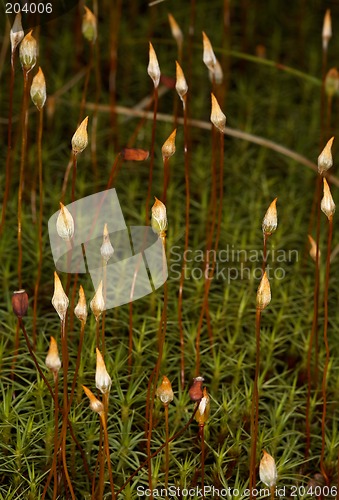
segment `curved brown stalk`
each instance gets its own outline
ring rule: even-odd
[[[60,196],[61,201],[64,205],[65,202],[65,199],[68,182],[69,177],[73,164],[72,158],[73,154],[71,154],[70,159],[68,163],[66,168],[61,191],[61,198]]]
[[[40,375],[44,381],[49,391],[52,398],[53,399],[54,398],[54,394],[52,389],[48,381],[42,371],[39,365],[34,352],[30,343],[22,318],[18,317],[18,323],[24,335],[27,346],[34,363]]]
[[[72,438],[81,455],[83,463],[84,469],[89,480],[90,481],[92,480],[90,472],[85,453],[74,433],[72,425],[69,419],[68,420],[68,427]]]
[[[68,426],[72,438],[81,455],[85,472],[90,482],[92,481],[92,479],[87,461],[85,453],[80,444],[74,433],[72,425],[68,418]],[[47,492],[47,489],[50,483],[52,476],[54,473],[53,465],[52,465],[45,485],[41,500],[44,500],[45,496]],[[61,443],[61,438],[60,436],[58,442],[57,440],[57,445],[56,449],[59,450]],[[57,460],[60,456],[56,453],[55,458],[53,455],[53,459]],[[57,462],[55,465],[57,471]]]
[[[17,321],[16,327],[14,340],[13,353],[11,369],[11,379],[14,380],[15,376],[15,367],[18,355],[20,342],[19,333],[20,335],[20,326],[18,322]]]
[[[11,55],[11,73],[10,77],[9,98],[9,104],[8,127],[7,143],[6,162],[6,168],[5,189],[3,201],[2,206],[2,212],[0,230],[0,234],[1,236],[4,227],[6,216],[6,212],[9,195],[11,180],[11,169],[12,147],[12,124],[13,102],[13,95],[15,72],[14,62],[15,60],[15,53]]]
[[[106,188],[106,190],[108,190],[112,187],[113,183],[113,181],[118,171],[120,165],[121,157],[121,153],[118,153],[118,154],[115,159],[115,160],[111,169],[110,175]]]
[[[184,152],[185,174],[185,239],[182,265],[179,285],[178,302],[178,319],[180,343],[180,376],[182,389],[185,384],[185,354],[184,347],[185,349],[183,322],[182,316],[183,294],[186,264],[186,258],[189,242],[190,212],[190,171],[188,145],[189,140],[188,129],[187,94],[184,97],[183,105],[184,117]]]
[[[43,216],[43,185],[42,162],[42,141],[43,119],[43,107],[39,112],[38,140],[38,166],[39,188],[39,211],[38,234],[38,246],[39,252],[37,274],[34,291],[33,312],[33,325],[32,329],[33,333],[33,347],[35,350],[36,342],[36,331],[37,313],[38,295],[41,277],[42,262],[43,256],[42,234]]]
[[[324,341],[326,354],[322,384],[322,397],[323,401],[322,422],[321,428],[322,434],[322,442],[320,464],[320,468],[326,484],[329,485],[329,480],[324,463],[326,442],[326,421],[327,399],[326,387],[327,381],[327,375],[330,358],[330,353],[328,339],[328,293],[329,289],[330,267],[331,244],[333,232],[333,219],[331,216],[329,219],[328,241],[327,250],[325,282],[324,299]]]
[[[22,109],[22,135],[21,152],[20,171],[19,178],[18,201],[18,217],[17,215],[18,223],[17,239],[18,243],[18,278],[19,288],[22,289],[22,197],[24,182],[24,173],[26,160],[27,140],[28,118],[28,94],[29,90],[28,83],[28,72],[25,70],[23,70],[24,84],[24,89]]]
[[[251,500],[255,498],[253,491],[256,485],[256,459],[257,443],[258,429],[259,407],[259,394],[258,385],[260,366],[260,334],[261,314],[261,310],[258,308],[256,308],[256,362],[254,383],[253,390],[252,402],[251,417],[251,444],[250,467],[250,477],[249,481],[250,497]]]

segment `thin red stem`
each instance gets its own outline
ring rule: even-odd
[[[77,165],[77,158],[76,154],[72,153],[72,162],[73,166],[72,171],[72,184],[71,201],[74,202],[75,200],[75,191],[76,183]]]
[[[322,397],[323,401],[322,422],[321,428],[322,432],[322,443],[320,463],[320,468],[326,484],[329,485],[329,480],[324,463],[326,442],[326,421],[327,399],[326,385],[327,381],[327,375],[330,358],[330,353],[328,339],[328,293],[329,289],[330,267],[331,246],[333,231],[333,220],[330,216],[329,221],[328,242],[326,264],[325,284],[324,297],[324,342],[326,354],[322,384]]]
[[[205,498],[204,491],[204,487],[205,467],[205,448],[204,429],[205,425],[201,425],[199,430],[201,439],[201,482],[202,496],[203,500]]]
[[[167,157],[165,157],[163,161],[164,165],[164,181],[163,188],[162,201],[166,206],[167,194],[168,187],[169,181],[169,158]]]
[[[210,206],[210,211],[212,214],[211,222],[207,238],[205,257],[204,281],[204,291],[203,302],[200,314],[197,328],[196,345],[196,376],[200,375],[200,343],[202,326],[204,317],[206,317],[211,346],[213,345],[213,334],[209,319],[209,302],[208,300],[210,288],[214,273],[216,264],[216,258],[214,258],[210,266],[210,251],[212,247],[213,237],[215,230],[215,220],[217,220],[216,231],[216,236],[214,244],[214,255],[216,256],[219,244],[220,234],[221,230],[222,216],[223,186],[224,149],[224,135],[220,133],[219,183],[219,205],[217,211],[217,208],[216,159],[212,158],[212,167],[211,169],[213,182],[212,183],[212,190]],[[216,137],[215,135],[216,131],[213,127],[214,132],[212,138],[214,144]]]
[[[319,295],[319,261],[320,225],[320,204],[321,192],[322,178],[319,174],[317,178],[316,197],[317,202],[316,206],[317,216],[316,239],[316,250],[315,273],[315,278],[313,300],[313,315],[312,326],[309,343],[307,357],[307,379],[308,383],[306,405],[305,422],[306,420],[306,436],[305,455],[305,459],[308,459],[309,455],[311,430],[310,415],[311,395],[312,389],[312,374],[311,370],[312,350],[315,341],[315,372],[314,376],[316,388],[317,387],[318,371],[318,317]]]
[[[22,318],[18,318],[19,325],[24,335],[27,346],[34,363],[40,375],[44,381],[49,391],[52,398],[54,397],[53,391],[48,381],[42,371],[39,365],[34,352],[30,343]]]
[[[184,334],[182,313],[183,303],[183,292],[185,276],[186,262],[186,258],[189,242],[190,214],[190,181],[188,143],[189,143],[188,126],[187,95],[185,95],[184,98],[184,153],[185,175],[185,239],[182,266],[179,285],[178,304],[178,319],[180,343],[180,376],[182,389],[185,385],[185,349]]]
[[[114,484],[113,477],[112,468],[110,458],[108,435],[107,427],[106,418],[105,414],[102,414],[101,417],[104,433],[104,443],[108,469],[110,481],[112,500],[115,500],[116,497]]]
[[[169,421],[168,408],[168,404],[164,404],[165,416],[165,444],[166,442],[165,451],[165,490],[167,491],[168,487],[169,473],[169,441],[168,443],[169,437]],[[168,497],[168,495],[165,496]]]
[[[57,469],[58,447],[59,447],[58,442],[58,416],[59,412],[58,395],[58,384],[59,380],[57,371],[54,375],[54,382],[55,388],[54,395],[53,400],[54,398],[54,447],[52,465],[46,482],[44,488],[41,499],[44,500],[47,492],[48,487],[50,483],[52,476],[54,476],[53,495],[53,500],[56,500],[57,496],[58,488]]]
[[[152,477],[151,454],[151,444],[153,425],[153,413],[156,389],[159,376],[160,367],[162,359],[163,351],[165,341],[167,322],[167,314],[168,292],[167,281],[164,284],[164,300],[163,309],[158,331],[159,344],[158,351],[158,356],[155,368],[152,373],[148,386],[147,397],[147,402],[149,407],[148,412],[148,421],[147,444],[147,454],[149,458],[148,474],[149,486],[151,490],[151,500],[153,499],[152,488]],[[151,397],[149,397],[152,381],[153,379],[153,387]]]
[[[80,365],[82,348],[83,344],[84,334],[85,324],[82,320],[81,322],[81,328],[79,342],[77,356],[75,369],[73,379],[70,396],[68,406],[70,410],[70,408],[72,404],[74,396],[77,379],[79,369]]]
[[[68,397],[68,373],[69,359],[67,339],[66,316],[61,322],[61,339],[62,349],[63,371],[63,417],[61,433],[61,451],[63,467],[64,472],[66,480],[72,499],[72,500],[76,500],[67,467],[66,447],[67,433],[68,414],[69,410]]]
[[[255,487],[256,483],[256,462],[257,442],[258,430],[259,408],[259,391],[258,386],[260,366],[260,333],[261,315],[261,311],[258,307],[256,310],[256,358],[255,375],[253,389],[252,405],[251,416],[251,444],[250,467],[250,479],[249,481],[250,497],[251,500],[255,497],[253,491]]]
[[[17,238],[18,242],[18,278],[19,288],[22,288],[22,197],[24,182],[24,175],[26,159],[27,140],[28,118],[28,72],[24,70],[23,72],[24,80],[24,91],[22,109],[22,137],[21,152],[20,171],[19,178],[18,201],[18,212],[17,216],[18,224]]]
[[[37,309],[39,288],[41,277],[42,264],[43,254],[42,233],[43,219],[43,184],[42,161],[42,141],[43,119],[43,109],[41,109],[39,113],[38,140],[38,165],[39,187],[39,211],[38,234],[38,249],[39,253],[38,262],[37,274],[34,291],[33,318],[33,325],[32,329],[33,333],[33,347],[35,350],[36,342],[36,333],[37,313]]]

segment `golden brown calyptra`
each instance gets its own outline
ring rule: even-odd
[[[15,314],[18,318],[21,318],[26,315],[28,307],[28,296],[24,289],[20,289],[22,290],[14,291],[13,293],[12,300],[12,304],[13,310]]]
[[[97,37],[97,22],[96,17],[93,13],[88,7],[84,6],[85,11],[82,22],[82,32],[84,36],[89,42],[94,43]]]
[[[171,383],[167,377],[168,376],[163,376],[163,379],[161,384],[157,389],[156,393],[159,398],[164,405],[166,405],[173,401],[174,396],[172,388]]]
[[[168,159],[175,153],[176,149],[175,142],[177,129],[174,129],[174,130],[170,135],[165,142],[162,147],[162,152],[163,160]]]
[[[104,412],[104,406],[102,402],[98,399],[95,396],[90,389],[89,390],[86,386],[82,385],[82,387],[85,393],[89,399],[90,401],[90,408],[101,416]]]
[[[79,293],[79,299],[77,304],[74,310],[74,313],[79,320],[84,323],[86,323],[87,317],[87,307],[85,294],[82,286],[80,284]]]
[[[46,365],[49,370],[56,374],[60,370],[61,366],[61,361],[59,356],[57,343],[54,337],[52,335],[50,338],[50,344],[48,352],[46,357],[45,362]]]

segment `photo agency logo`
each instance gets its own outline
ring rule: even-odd
[[[24,30],[31,30],[67,13],[77,6],[80,0],[52,0],[48,1],[44,0],[10,0],[12,1],[1,0],[0,5],[1,10],[8,18],[11,26],[13,26],[15,18],[18,14],[21,15],[21,23]],[[14,25],[14,29],[20,29],[18,25]]]
[[[53,214],[48,223],[48,228],[51,248],[56,270],[67,273],[89,273],[96,291],[103,278],[106,284],[106,297],[105,310],[131,302],[147,295],[154,291],[164,284],[167,278],[167,265],[162,241],[150,226],[131,226],[127,228],[115,188],[77,200]],[[102,247],[104,243],[108,242],[108,236],[112,246],[111,251],[107,253]],[[60,226],[64,226],[64,231],[60,231]],[[110,255],[109,261],[103,257]]]
[[[208,250],[194,249],[190,248],[183,250],[181,246],[175,245],[171,247],[169,255],[169,276],[171,280],[179,280],[182,272],[184,280],[210,280],[230,283],[237,280],[255,280],[260,281],[262,277],[262,265],[264,258],[263,250],[254,248],[250,249],[238,248],[233,244],[227,244],[224,248],[217,250]],[[288,269],[299,261],[299,252],[295,249],[276,249],[272,248],[267,250],[265,268],[268,279],[283,280],[286,276]]]

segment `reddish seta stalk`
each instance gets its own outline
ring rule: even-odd
[[[328,240],[326,266],[325,285],[324,298],[324,342],[326,354],[322,384],[322,396],[323,402],[322,423],[321,427],[322,435],[322,443],[320,463],[320,468],[326,484],[329,485],[329,481],[324,462],[325,457],[326,435],[326,422],[327,400],[326,386],[327,384],[327,375],[330,358],[330,353],[328,339],[328,294],[329,288],[330,268],[331,246],[333,231],[333,218],[332,216],[328,218],[329,223]]]

